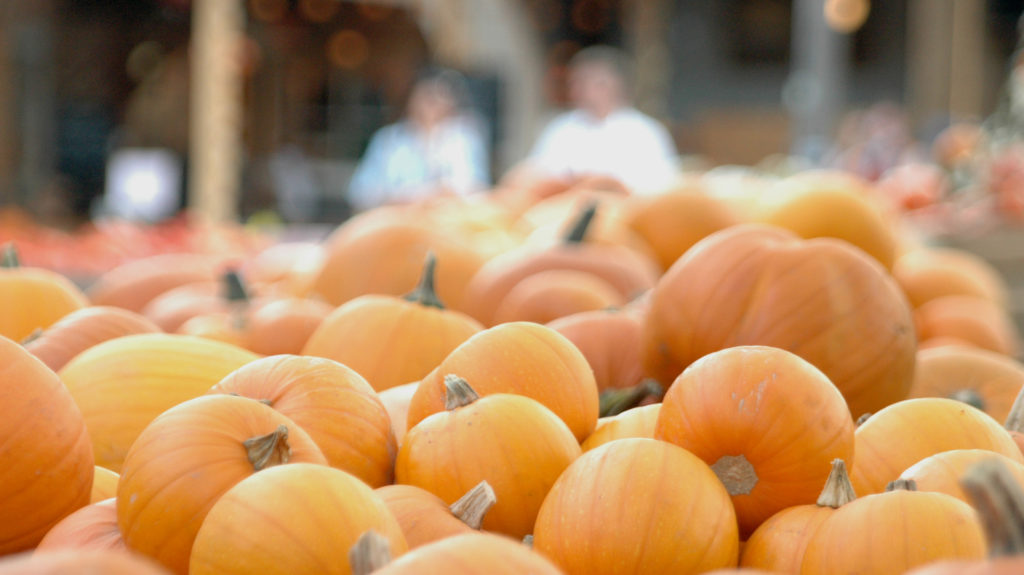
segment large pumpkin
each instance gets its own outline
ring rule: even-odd
[[[643,377],[641,349],[643,322],[642,314],[613,310],[598,310],[570,315],[551,322],[547,325],[569,339],[585,356],[594,373],[595,380],[600,391],[612,388],[626,388],[639,384]]]
[[[913,377],[916,342],[910,308],[898,286],[878,262],[843,241],[830,238],[802,240],[786,230],[761,225],[743,224],[712,234],[694,246],[662,277],[653,293],[645,326],[645,368],[663,383],[671,382],[685,367],[713,351],[741,345],[763,345],[783,348],[796,354],[822,370],[843,394],[854,417],[877,410],[906,396]]]
[[[445,377],[449,374],[456,374],[470,382],[478,394],[512,393],[531,397],[549,408],[565,422],[579,441],[584,440],[595,428],[598,415],[598,392],[592,371],[583,355],[567,339],[548,327],[526,322],[514,322],[497,326],[478,333],[460,345],[423,379],[413,396],[409,409],[408,423],[410,428],[431,414],[445,410]]]
[[[982,449],[959,449],[941,452],[923,459],[907,469],[900,475],[900,479],[913,480],[920,491],[926,491],[944,493],[970,503],[960,484],[962,477],[973,467],[982,461],[997,460],[1010,472],[1010,476],[1024,489],[1024,464],[1003,455]]]
[[[60,549],[105,549],[128,552],[117,522],[116,499],[110,498],[86,506],[69,515],[47,532],[45,536],[36,548],[36,552],[49,551]]]
[[[21,554],[0,559],[0,575],[66,575],[72,573],[79,575],[169,575],[168,571],[144,557],[119,551],[103,550],[84,550],[70,549],[43,553]]]
[[[727,493],[708,466],[689,452],[664,442],[641,438],[616,440],[584,454],[565,471],[545,498],[534,528],[534,548],[550,558],[569,574],[607,575],[658,573],[695,573],[737,564],[738,540],[736,518]]]
[[[0,254],[0,335],[20,342],[38,329],[46,329],[66,315],[87,305],[88,301],[84,294],[67,278],[55,272],[40,268],[20,267],[12,244],[6,244]]]
[[[118,524],[129,548],[153,557],[176,573],[187,574],[193,541],[208,511],[224,493],[243,479],[268,467],[288,463],[314,463],[326,465],[326,460],[312,439],[296,424],[273,409],[253,399],[224,395],[212,395],[195,398],[166,411],[149,424],[133,444],[125,459],[117,494]]]
[[[303,573],[328,573],[349,574],[348,551],[365,531],[371,530],[386,537],[393,557],[406,551],[406,542],[399,524],[377,494],[357,478],[340,470],[308,462],[273,467],[245,478],[221,496],[206,515],[196,536],[189,562],[189,575],[287,575]]]
[[[0,469],[0,556],[33,548],[51,527],[67,515],[89,503],[94,471],[92,448],[81,412],[55,373],[14,342],[0,335],[0,362],[2,373],[0,388],[0,436],[3,444]]]
[[[483,481],[451,505],[446,504],[443,500],[426,490],[412,485],[390,485],[376,489],[377,494],[385,503],[400,525],[411,550],[438,540],[480,529],[484,516],[497,501],[493,490],[487,482]]]
[[[25,348],[55,371],[59,371],[67,362],[80,353],[93,346],[108,340],[124,336],[160,332],[160,328],[144,317],[133,312],[112,306],[91,306],[74,311],[24,343]]]
[[[1024,386],[1024,364],[999,353],[962,345],[947,345],[918,351],[914,380],[909,397],[946,397],[967,402],[984,411],[998,421],[1005,421],[1016,398]]]
[[[60,376],[84,416],[92,442],[97,464],[119,473],[127,451],[141,431],[159,414],[184,401],[202,395],[229,373],[259,356],[232,345],[192,336],[165,334],[142,334],[113,339],[97,345],[77,356],[60,371]]]
[[[520,538],[530,533],[543,499],[557,478],[581,452],[579,444],[569,429],[553,412],[529,397],[502,393],[479,397],[464,379],[450,375],[446,380],[446,411],[430,416],[409,430],[401,447],[396,462],[396,482],[421,487],[440,497],[446,503],[453,502],[484,479],[492,486],[498,502],[484,517],[483,528]]]
[[[243,366],[212,387],[209,393],[238,395],[263,402],[295,422],[317,443],[330,465],[348,472],[374,487],[390,483],[393,477],[393,466],[397,447],[387,412],[374,391],[362,377],[350,368],[331,360],[305,356],[279,355],[257,360]]]
[[[1024,463],[1024,457],[1007,430],[985,413],[962,402],[943,398],[917,398],[896,403],[871,416],[856,429],[855,456],[851,477],[855,490],[861,496],[882,491],[888,483],[898,478],[904,470],[928,456],[956,449],[984,449],[1005,455],[1018,462]]]
[[[499,535],[484,533],[468,533],[447,538],[421,547],[406,554],[372,573],[376,575],[417,575],[434,574],[457,575],[561,575],[561,571],[546,558],[517,541]]]
[[[655,437],[681,446],[704,460],[717,474],[732,497],[742,536],[747,536],[771,515],[787,507],[812,503],[828,477],[833,459],[854,460],[854,423],[839,392],[822,372],[800,357],[781,349],[758,346],[743,346],[715,352],[693,364],[677,378],[665,396],[655,430]]]

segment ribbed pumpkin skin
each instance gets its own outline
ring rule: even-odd
[[[965,502],[970,503],[959,482],[967,470],[979,462],[990,459],[998,459],[1005,465],[1020,486],[1024,490],[1024,464],[997,453],[979,449],[963,449],[941,452],[923,459],[906,470],[900,475],[901,479],[913,479],[919,491],[938,492],[953,496]]]
[[[255,354],[232,345],[196,337],[170,334],[143,334],[113,339],[97,345],[77,356],[60,371],[60,376],[83,414],[93,445],[97,465],[119,472],[126,453],[138,435],[155,417],[175,405],[203,394],[230,372],[259,357]]]
[[[0,268],[0,335],[20,342],[37,329],[46,329],[66,315],[88,305],[88,301],[84,294],[67,278],[49,270],[37,268]]]
[[[899,402],[873,415],[858,427],[855,434],[855,457],[851,472],[851,480],[858,495],[880,493],[888,483],[898,478],[901,473],[912,465],[931,455],[956,449],[983,449],[1002,454],[1020,463],[1024,463],[1024,457],[1011,436],[999,423],[979,410],[961,402],[942,398],[920,398]]]
[[[736,518],[726,491],[708,466],[691,454],[673,445],[651,439],[621,439],[601,446],[583,455],[566,470],[552,488],[541,507],[534,530],[534,548],[551,559],[569,574],[618,575],[657,573],[695,573],[737,564],[738,540]]]
[[[116,496],[117,484],[119,480],[119,475],[111,470],[98,466],[94,466],[94,476],[90,499],[90,505]]]
[[[642,314],[621,311],[600,310],[570,315],[546,324],[567,338],[583,353],[594,372],[594,377],[600,391],[612,388],[630,387],[639,383],[643,379],[642,351],[641,347],[643,328]]]
[[[566,425],[551,411],[533,399],[513,394],[487,395],[466,406],[432,415],[409,430],[396,459],[396,483],[415,485],[433,493],[449,505],[485,479],[496,493],[497,503],[484,518],[483,529],[521,538],[530,532],[545,496],[558,477],[581,452],[579,445]],[[528,467],[512,463],[529,461]]]
[[[986,546],[984,532],[975,511],[967,504],[945,494],[909,491],[895,491],[864,496],[841,507],[819,528],[809,542],[801,570],[801,575],[853,575],[867,573],[882,575],[899,575],[914,567],[945,559],[979,559],[985,556]]]
[[[26,553],[0,559],[0,575],[66,575],[70,574],[81,575],[169,575],[168,571],[162,568],[158,564],[138,555],[108,550],[59,550],[43,553]]]
[[[487,329],[473,336],[458,347],[424,378],[414,395],[409,408],[408,424],[410,428],[428,416],[444,409],[444,376],[454,374],[467,380],[476,392],[483,396],[495,393],[513,393],[533,398],[548,407],[566,423],[579,441],[584,440],[595,428],[598,417],[598,393],[592,370],[583,355],[567,339],[548,327],[525,322],[513,322]]]
[[[39,542],[48,530],[65,516],[89,503],[95,464],[83,416],[56,374],[15,342],[0,335],[0,441],[2,445],[0,472],[0,555],[31,549]]]
[[[49,551],[60,549],[104,549],[127,552],[128,550],[117,524],[116,499],[110,498],[82,508],[68,516],[50,530],[36,548],[36,552]]]
[[[799,573],[810,538],[835,511],[831,508],[811,504],[790,507],[775,514],[761,524],[744,544],[740,562],[741,567],[771,569],[780,573]]]
[[[434,574],[457,575],[562,575],[562,571],[540,554],[512,539],[490,533],[470,533],[444,539],[411,551],[380,569],[373,575],[421,575]]]
[[[630,409],[618,415],[604,419],[603,424],[600,420],[594,432],[580,445],[585,453],[599,446],[618,439],[633,438],[653,438],[658,418],[662,405],[657,403]]]
[[[369,487],[352,475],[329,467],[306,462],[272,467],[243,479],[220,497],[207,514],[197,535],[190,558],[189,575],[289,575],[301,573],[324,573],[344,575],[350,574],[348,551],[365,531],[371,530],[387,538],[392,556],[397,557],[406,551],[406,543],[400,527],[384,503]]]
[[[716,350],[743,345],[762,345],[782,348],[797,354],[824,372],[843,394],[855,418],[906,397],[913,375],[916,341],[909,303],[887,271],[874,259],[844,241],[828,238],[801,240],[788,231],[763,225],[742,224],[715,233],[701,240],[668,270],[655,287],[646,317],[644,343],[644,364],[648,374],[665,384],[672,381],[688,365]]]
[[[114,338],[130,335],[160,332],[159,328],[143,316],[123,309],[111,306],[90,306],[70,313],[42,332],[39,337],[26,343],[25,348],[55,371],[59,371],[69,361],[78,354],[95,345]]]
[[[410,485],[389,485],[377,489],[376,493],[385,503],[400,525],[411,550],[444,538],[475,531],[452,513],[448,505],[437,496],[421,488]]]
[[[301,354],[330,358],[350,367],[359,373],[378,391],[422,379],[450,353],[483,328],[477,321],[457,311],[439,309],[389,296],[365,295],[343,304],[326,317],[304,347]]]
[[[273,409],[252,399],[223,395],[212,395],[192,399],[161,414],[141,433],[126,456],[117,494],[118,524],[129,548],[154,558],[176,573],[186,574],[193,541],[207,513],[219,497],[240,481],[256,472],[247,457],[243,441],[271,433],[283,425],[287,428],[291,463],[307,462],[326,465],[326,460],[311,438],[296,424]]]
[[[1024,364],[999,353],[961,345],[947,345],[918,351],[914,382],[911,388],[910,397],[951,397],[958,392],[968,390],[977,393],[983,404],[983,410],[997,421],[1005,421],[1016,397],[1024,384]]]
[[[854,423],[840,393],[822,372],[806,361],[785,350],[761,346],[742,346],[715,352],[694,363],[676,379],[664,398],[655,431],[655,438],[671,442],[688,450],[716,469],[731,457],[743,456],[756,473],[756,483],[746,487],[726,485],[732,495],[742,537],[747,536],[773,514],[787,507],[814,502],[827,479],[833,459],[854,460]]]
[[[390,483],[393,478],[393,468],[397,447],[387,412],[374,391],[362,377],[350,368],[331,360],[307,356],[279,355],[260,359],[245,365],[230,374],[210,390],[209,394],[233,394],[268,402],[270,406],[302,427],[318,445],[331,466],[349,472],[374,487]]]

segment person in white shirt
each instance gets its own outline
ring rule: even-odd
[[[625,56],[615,48],[604,46],[592,46],[578,52],[569,63],[569,97],[575,108],[560,115],[550,122],[539,137],[526,163],[531,169],[550,175],[571,178],[582,176],[601,175],[615,177],[636,193],[658,193],[671,186],[678,175],[677,151],[669,133],[662,124],[633,107],[626,81],[628,65]]]
[[[441,194],[465,195],[486,187],[489,181],[488,150],[481,121],[472,113],[461,108],[464,93],[463,80],[457,72],[442,69],[426,71],[414,84],[406,107],[406,119],[382,128],[375,133],[349,185],[348,200],[354,209],[361,211],[385,204],[407,203]]]

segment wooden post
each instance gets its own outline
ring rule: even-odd
[[[949,104],[950,115],[955,119],[968,118],[981,119],[984,107],[986,79],[985,32],[986,4],[985,0],[954,0],[952,8],[952,31],[950,35],[951,49]]]
[[[236,220],[240,182],[242,97],[239,51],[244,20],[241,0],[193,0],[191,69],[191,101],[189,205],[192,217],[199,223],[227,222]]]
[[[634,98],[637,108],[659,119],[667,119],[668,96],[671,86],[671,56],[667,42],[668,34],[674,3],[663,0],[629,0],[624,5],[625,15],[629,24],[629,39],[627,47],[632,54],[632,58],[635,63],[634,78]]]

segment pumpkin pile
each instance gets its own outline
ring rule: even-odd
[[[609,179],[507,183],[486,197],[434,199],[371,210],[340,225],[322,245],[280,244],[247,258],[181,252],[136,259],[101,274],[84,290],[54,270],[20,265],[13,245],[4,248],[0,285],[0,573],[58,573],[72,565],[109,572],[190,574],[405,573],[609,574],[650,573],[946,573],[1020,565],[1024,544],[1024,366],[1007,284],[991,265],[970,253],[916,242],[876,187],[843,173],[809,172],[738,189],[711,177],[694,178],[657,197],[638,197]]]

